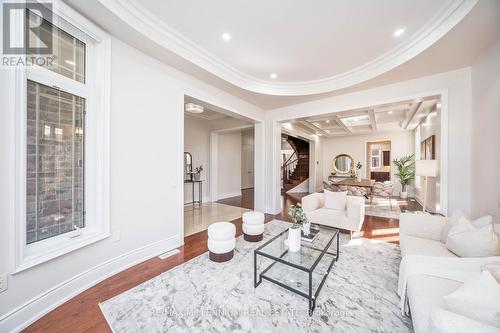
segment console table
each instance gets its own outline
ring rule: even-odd
[[[371,204],[373,197],[373,189],[375,182],[375,180],[367,179],[361,179],[361,181],[358,181],[354,178],[348,178],[343,180],[334,182],[330,180],[330,186],[338,186],[342,185],[344,186],[359,187],[368,189],[367,193],[365,196],[365,198],[369,199]]]
[[[193,205],[198,204],[200,207],[202,203],[202,192],[203,194],[202,187],[202,180],[184,180],[184,184],[191,184],[192,188],[192,201],[184,204],[187,205]],[[195,184],[199,185],[198,186],[198,200],[195,200]]]

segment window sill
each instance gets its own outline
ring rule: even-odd
[[[75,238],[71,238],[71,233],[65,234],[26,246],[25,249],[23,258],[17,264],[13,273],[14,274],[18,273],[66,254],[92,244],[109,237],[109,232],[105,232],[96,230],[84,230],[81,235]]]

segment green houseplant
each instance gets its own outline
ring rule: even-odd
[[[201,164],[200,166],[195,168],[195,172],[193,173],[195,181],[199,181],[201,177],[201,172],[203,171],[203,167]]]
[[[300,203],[290,207],[288,213],[291,217],[293,224],[289,229],[288,238],[288,247],[290,252],[299,252],[301,245],[301,228],[300,228],[302,224],[307,223],[307,218],[305,213]]]
[[[291,217],[293,224],[291,228],[298,228],[303,224],[306,219],[306,216],[300,203],[297,203],[297,204],[290,207],[288,211],[288,213]]]
[[[413,182],[415,178],[415,163],[414,154],[410,155],[404,156],[394,159],[393,162],[397,169],[396,177],[398,177],[402,188],[400,196],[403,200],[407,198],[407,186]]]
[[[358,182],[362,182],[360,181],[362,180],[360,171],[362,167],[362,164],[359,162],[357,162],[356,167],[356,179]]]

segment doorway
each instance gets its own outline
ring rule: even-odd
[[[366,178],[380,182],[391,181],[391,140],[385,140],[383,141],[379,141],[367,142],[366,153],[367,153],[366,160]]]

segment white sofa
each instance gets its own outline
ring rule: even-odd
[[[458,257],[447,249],[444,243],[441,242],[441,232],[447,220],[446,217],[417,214],[409,214],[405,213],[400,215],[400,243],[401,253],[403,257],[411,255],[419,255],[437,257],[451,257],[453,261],[456,260],[458,264],[463,258]],[[408,302],[415,333],[425,333],[429,332],[430,319],[431,313],[435,308],[444,306],[443,297],[457,290],[463,283],[431,275],[420,274],[422,275],[412,275],[408,277],[406,286]],[[500,235],[500,225],[496,224],[494,227],[497,234]],[[477,258],[478,261],[487,258]]]
[[[329,209],[324,207],[324,193],[313,193],[302,198],[302,207],[309,221],[313,223],[337,228],[350,231],[352,232],[361,230],[364,221],[365,211],[365,205],[364,198],[353,196],[347,196],[346,203],[346,210],[341,210]]]

